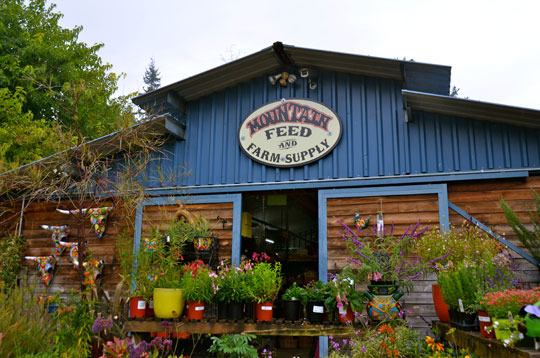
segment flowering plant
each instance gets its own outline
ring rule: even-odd
[[[252,274],[253,266],[251,262],[243,262],[237,267],[233,267],[228,264],[221,261],[221,263],[218,267],[217,274],[214,278],[212,285],[216,299],[220,302],[224,302],[228,303],[233,302],[243,302],[248,298],[245,287],[246,285],[246,276]]]
[[[384,282],[391,284],[398,282],[409,291],[412,287],[412,280],[421,276],[425,270],[423,261],[419,259],[412,260],[408,259],[409,253],[414,246],[415,240],[423,234],[427,227],[417,232],[420,225],[420,220],[415,226],[411,225],[404,234],[398,237],[393,235],[394,227],[393,223],[389,233],[384,232],[383,235],[377,235],[375,227],[373,234],[367,233],[355,222],[355,231],[344,223],[334,217],[343,228],[344,230],[342,237],[346,242],[351,256],[346,259],[355,265],[356,281],[360,282],[369,279],[373,281]]]
[[[340,310],[349,308],[357,315],[362,312],[365,301],[365,297],[362,292],[356,290],[355,283],[352,278],[354,276],[350,268],[346,267],[344,270],[336,275],[329,273],[329,280],[327,284],[325,304],[331,314],[333,314],[336,309]]]
[[[508,318],[508,311],[516,318],[522,306],[531,305],[539,301],[540,301],[540,287],[536,287],[536,288],[529,290],[508,289],[503,291],[491,292],[486,294],[483,300],[483,304],[485,304],[488,314],[494,318]]]
[[[306,305],[308,301],[323,301],[326,299],[327,289],[326,285],[322,281],[318,280],[319,281],[312,281],[308,283],[305,287],[305,293],[302,304]]]
[[[252,272],[252,274],[246,275],[247,279],[245,287],[247,296],[258,303],[273,301],[276,299],[282,284],[281,271],[281,265],[279,262],[273,263],[261,262],[254,265]]]
[[[185,266],[182,282],[182,287],[184,291],[184,295],[187,301],[192,301],[211,302],[214,297],[214,287],[212,286],[213,280],[217,277],[216,273],[208,269],[201,260],[198,260]]]
[[[429,269],[436,272],[440,272],[450,265],[451,267],[455,263],[466,261],[470,262],[474,261],[480,265],[493,261],[494,257],[500,256],[502,259],[507,260],[508,256],[504,254],[504,247],[496,240],[483,231],[479,229],[469,221],[464,221],[460,228],[452,228],[445,232],[441,232],[439,228],[434,228],[418,238],[415,242],[416,246],[415,248],[416,252],[428,265]]]

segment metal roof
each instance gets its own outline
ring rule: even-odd
[[[540,110],[497,104],[455,97],[438,95],[407,90],[402,90],[406,101],[406,106],[416,110],[478,120],[507,124],[536,129],[540,128]]]
[[[276,42],[272,46],[255,53],[199,74],[135,97],[132,102],[140,105],[154,99],[158,95],[173,91],[177,93],[183,100],[188,101],[194,100],[214,92],[222,90],[253,78],[286,68],[295,67],[305,67],[317,70],[329,70],[354,74],[403,80],[404,68],[423,68],[427,70],[441,70],[449,72],[451,67],[403,60],[383,58],[319,50],[284,45],[280,42]]]

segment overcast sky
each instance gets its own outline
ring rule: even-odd
[[[84,26],[79,39],[90,44],[105,43],[100,53],[103,60],[114,65],[114,71],[126,73],[126,77],[120,84],[119,94],[142,91],[144,71],[153,56],[160,72],[163,86],[221,65],[232,55],[247,55],[270,46],[276,41],[295,46],[390,58],[405,58],[417,61],[452,66],[452,84],[460,88],[460,96],[467,96],[471,99],[536,109],[540,109],[540,1],[533,0],[493,1],[460,0],[446,1],[382,0],[330,1],[316,0],[304,1],[286,0],[262,1],[218,0],[212,1],[132,0],[53,0],[59,12],[65,14],[60,24],[65,27]]]

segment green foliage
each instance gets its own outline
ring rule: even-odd
[[[251,334],[233,334],[235,335],[211,336],[212,344],[208,351],[211,353],[217,353],[219,357],[242,358],[257,358],[258,356],[257,349],[249,344],[256,336]]]
[[[144,89],[145,92],[149,92],[157,89],[160,88],[161,84],[160,74],[158,69],[156,68],[154,59],[152,58],[151,58],[149,66],[146,68],[145,73],[143,77],[143,80],[146,85]]]
[[[7,0],[2,2],[0,14],[0,110],[0,138],[3,145],[0,154],[4,154],[7,168],[26,163],[69,146],[70,142],[62,143],[58,140],[58,124],[78,133],[71,135],[78,144],[85,138],[92,139],[113,131],[133,121],[128,98],[112,98],[117,88],[119,76],[111,72],[112,65],[103,63],[98,54],[102,44],[90,46],[78,40],[82,27],[67,29],[61,27],[58,22],[62,15],[54,11],[55,5],[48,6],[45,0]]]
[[[465,312],[470,313],[477,312],[479,307],[481,287],[482,283],[476,278],[480,275],[478,266],[469,266],[463,263],[460,263],[451,270],[439,273],[438,278],[438,282],[445,301],[451,308],[459,310],[459,301],[461,298]]]
[[[282,296],[282,300],[287,301],[291,301],[295,300],[304,301],[304,297],[306,293],[304,288],[299,286],[294,282],[285,292]]]
[[[325,301],[327,293],[327,288],[322,281],[318,280],[319,281],[313,281],[307,284],[305,288],[305,293],[302,304],[306,305],[308,301]]]
[[[540,262],[540,221],[539,217],[540,213],[540,197],[534,189],[531,189],[535,198],[536,213],[529,209],[529,214],[532,227],[532,231],[527,228],[519,219],[515,213],[503,199],[499,200],[509,225],[522,243],[536,260]]]
[[[86,358],[90,354],[91,348],[91,343],[93,338],[92,325],[95,319],[95,303],[83,296],[71,295],[65,304],[64,302],[55,313],[57,325],[54,347],[59,357],[72,358]]]
[[[248,275],[248,281],[246,285],[246,295],[258,303],[261,303],[273,301],[276,299],[282,283],[281,272],[281,264],[278,262],[272,264],[272,263],[261,262],[256,264],[253,269],[253,274]]]
[[[330,275],[329,281],[326,285],[326,297],[324,303],[328,310],[333,315],[335,309],[344,308],[348,305],[353,312],[361,313],[366,301],[362,291],[357,291],[355,286],[354,277],[355,276],[350,267],[346,267],[339,273],[335,275]]]
[[[199,266],[195,268],[188,268],[184,274],[182,280],[182,286],[186,300],[187,301],[192,301],[211,302],[214,297],[214,290],[212,284],[212,279],[211,272],[205,267]]]
[[[52,355],[54,348],[56,329],[55,325],[57,321],[55,316],[48,314],[48,310],[46,305],[41,303],[38,295],[33,288],[23,285],[9,289],[0,284],[0,332],[4,333],[0,347],[0,356],[5,358],[18,357],[27,354],[34,354],[40,352],[43,354],[49,353]]]
[[[497,240],[466,220],[460,228],[452,228],[446,232],[442,232],[437,228],[428,231],[416,240],[416,253],[426,262],[433,271],[440,271],[452,264],[466,261],[470,263],[475,262],[479,264],[490,262],[498,255],[503,252],[504,248]]]
[[[58,141],[50,134],[54,132],[55,125],[42,120],[35,120],[31,111],[24,111],[23,106],[25,102],[26,92],[22,87],[16,87],[13,92],[6,88],[0,88],[0,168],[7,169],[12,169],[22,164],[37,160],[60,149]]]
[[[22,258],[26,246],[26,242],[24,238],[16,235],[10,235],[0,238],[0,283],[2,283],[8,288],[12,287],[16,284],[18,272],[20,271]]]
[[[120,276],[124,281],[129,282],[132,277],[133,265],[134,261],[133,248],[133,238],[128,234],[122,230],[117,236],[115,240],[116,248],[116,257],[119,263],[119,272]]]
[[[246,262],[242,262],[240,266],[236,267],[233,267],[227,264],[223,264],[218,267],[217,274],[213,281],[214,281],[213,286],[215,289],[215,294],[217,302],[227,302],[225,303],[235,302],[239,303],[248,299],[246,288],[248,280],[248,275],[250,275],[253,268],[251,263]]]

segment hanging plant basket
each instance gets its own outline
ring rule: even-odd
[[[205,252],[210,250],[213,246],[215,241],[215,237],[211,236],[198,236],[193,239],[194,249],[199,252]]]

